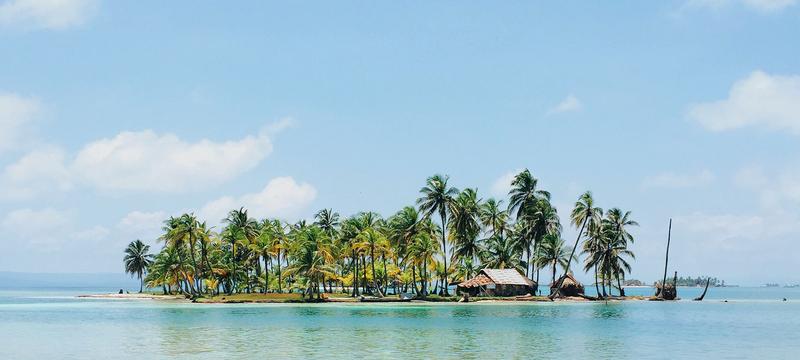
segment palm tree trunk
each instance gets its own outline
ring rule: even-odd
[[[447,263],[446,240],[446,215],[444,211],[440,212],[442,224],[442,246],[443,256],[444,274],[444,278],[446,284],[447,282]],[[445,285],[444,294],[446,296],[450,295],[447,288]]]
[[[388,289],[388,275],[386,263],[385,252],[382,252],[382,258],[384,274],[383,284],[384,290],[384,294]]]
[[[565,276],[560,279],[559,284],[556,284],[555,289],[560,289],[563,280],[569,272],[572,259],[573,259],[574,255],[580,241],[581,236],[589,219],[589,216],[586,216],[579,231],[574,245],[569,258],[568,259],[567,264],[565,268]],[[549,297],[552,299],[557,292],[553,292]]]
[[[282,250],[278,249],[277,257],[278,265],[277,263],[278,269],[278,293],[282,293],[282,275],[281,266],[282,268],[281,261],[281,251]]]
[[[264,256],[264,294],[268,293],[269,291],[269,256]]]
[[[352,258],[351,262],[353,269],[353,282],[352,286],[353,286],[352,296],[354,297],[358,295],[358,263],[355,251],[352,251]]]
[[[367,265],[366,260],[364,254],[362,254],[361,256],[362,270],[363,268],[362,275],[362,279],[363,293],[367,294],[371,294],[372,293],[368,291],[367,270],[366,272]]]
[[[416,279],[416,266],[413,265],[411,266],[412,270],[412,277],[413,289],[415,294],[419,294],[420,293],[418,287]]]
[[[140,288],[139,293],[142,293],[143,291],[143,277],[141,269],[139,272],[138,270],[138,276],[140,280]]]
[[[596,293],[597,297],[601,297],[601,295],[598,282],[600,282],[599,281],[597,265],[596,263],[594,266],[594,273],[595,283]]]

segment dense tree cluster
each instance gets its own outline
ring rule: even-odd
[[[447,176],[435,175],[427,179],[414,206],[407,206],[387,218],[373,212],[361,212],[345,218],[330,209],[319,210],[312,222],[302,221],[291,224],[274,219],[255,219],[243,208],[230,211],[218,232],[191,213],[165,219],[160,240],[164,246],[155,256],[148,254],[149,247],[137,240],[126,250],[126,271],[139,277],[148,288],[160,288],[166,293],[181,293],[191,297],[242,292],[301,292],[306,298],[319,297],[326,292],[347,292],[353,296],[366,295],[382,296],[404,292],[423,297],[433,294],[448,295],[450,285],[474,276],[482,268],[513,268],[539,282],[541,270],[550,270],[550,281],[555,284],[559,270],[566,272],[577,259],[576,250],[580,243],[585,271],[592,271],[598,281],[598,293],[606,297],[615,281],[618,286],[628,272],[633,254],[627,246],[635,240],[627,228],[638,224],[630,219],[630,213],[614,208],[605,212],[595,205],[591,193],[585,192],[575,204],[570,221],[579,231],[578,240],[568,246],[561,237],[562,225],[549,193],[538,186],[538,181],[527,169],[514,177],[507,204],[502,200],[480,198],[476,189],[457,190],[449,185]]]

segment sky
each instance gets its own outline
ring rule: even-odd
[[[568,226],[569,210],[582,192],[590,189],[600,207],[629,210],[640,225],[632,229],[636,259],[631,276],[649,282],[661,277],[668,222],[673,219],[670,269],[689,276],[709,275],[742,285],[800,282],[796,269],[800,252],[800,63],[800,5],[797,0],[742,0],[540,2],[282,2],[246,1],[229,4],[206,1],[0,0],[0,271],[41,272],[121,272],[124,246],[138,237],[156,248],[162,220],[189,211],[217,226],[230,208],[247,207],[254,216],[290,220],[309,219],[320,208],[332,208],[345,216],[369,209],[387,216],[414,202],[427,176],[449,174],[452,186],[477,188],[481,197],[505,199],[512,175],[527,167],[551,195],[565,226],[563,237],[571,244],[578,231]]]

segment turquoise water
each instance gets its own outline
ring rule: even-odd
[[[240,304],[208,305],[140,300],[76,299],[75,294],[103,292],[96,289],[38,290],[0,290],[0,359],[174,359],[293,358],[572,358],[625,359],[688,358],[797,358],[800,347],[800,289],[768,288],[725,288],[711,289],[706,301],[589,303],[461,304]],[[685,298],[694,297],[699,290],[681,288],[678,293]],[[653,289],[629,289],[628,293],[650,294]]]

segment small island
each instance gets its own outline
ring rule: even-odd
[[[631,271],[634,254],[629,247],[635,240],[628,229],[638,225],[629,212],[616,208],[604,210],[596,205],[592,192],[582,193],[573,206],[569,220],[560,219],[549,192],[539,187],[537,180],[527,168],[515,176],[507,199],[482,198],[474,188],[459,190],[450,186],[448,176],[435,175],[428,178],[414,204],[403,208],[387,218],[373,211],[364,211],[345,218],[331,209],[321,209],[312,220],[286,223],[276,219],[255,219],[243,208],[231,210],[218,230],[189,212],[163,221],[163,234],[157,239],[163,246],[157,254],[151,254],[150,246],[139,240],[131,242],[125,250],[124,270],[140,280],[140,294],[147,288],[165,297],[179,296],[200,303],[234,302],[470,301],[481,300],[549,301],[560,299],[584,300],[639,299],[643,297],[626,297],[624,287],[644,285],[624,278]],[[596,297],[584,296],[583,286],[572,275],[573,269],[593,274]],[[577,238],[569,242],[560,236],[565,222],[578,230]],[[108,297],[134,298],[140,295],[113,294]]]

